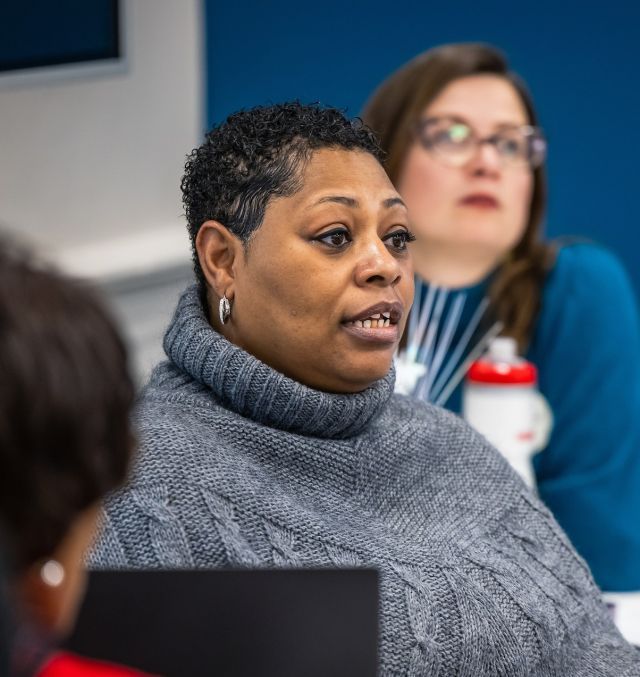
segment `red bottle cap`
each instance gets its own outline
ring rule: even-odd
[[[480,359],[472,364],[468,372],[467,377],[469,381],[474,383],[495,384],[524,385],[535,385],[537,382],[537,370],[534,364],[523,360],[516,363],[496,362],[485,359]]]

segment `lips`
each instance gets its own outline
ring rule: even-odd
[[[400,337],[398,323],[403,314],[403,305],[398,302],[381,302],[354,314],[343,320],[342,327],[350,335],[374,348],[378,346],[386,350],[390,346],[397,343]]]
[[[374,320],[379,321],[381,318],[388,319],[390,324],[394,325],[398,323],[403,314],[403,305],[399,302],[395,301],[393,302],[381,302],[367,308],[343,320],[343,324],[348,324],[358,322],[363,322],[369,320]]]
[[[460,205],[490,209],[497,209],[500,205],[499,200],[494,196],[488,193],[476,193],[465,196],[460,202]]]

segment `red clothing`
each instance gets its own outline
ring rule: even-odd
[[[37,674],[37,677],[151,677],[146,674],[133,669],[106,662],[89,659],[65,652],[57,652],[48,660]]]

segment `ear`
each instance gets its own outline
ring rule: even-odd
[[[208,286],[215,294],[220,299],[224,294],[229,300],[233,300],[237,264],[243,254],[242,242],[222,224],[216,221],[211,220],[203,223],[198,231],[195,242],[196,250],[201,268]]]
[[[23,573],[19,582],[21,601],[29,613],[43,625],[58,634],[63,635],[71,628],[84,593],[86,576],[84,564],[85,555],[94,538],[97,526],[99,511],[99,505],[92,505],[81,513],[72,524],[50,560],[40,560]],[[58,578],[46,574],[45,566],[54,568],[53,572]]]
[[[23,574],[19,583],[20,591],[19,595],[21,603],[27,611],[30,617],[35,619],[44,627],[51,631],[57,631],[60,625],[60,610],[63,605],[64,594],[62,582],[59,586],[52,586],[44,582],[41,571],[46,561],[41,560],[32,566]]]

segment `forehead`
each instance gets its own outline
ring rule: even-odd
[[[274,199],[267,211],[272,208],[295,210],[304,210],[317,203],[320,198],[329,195],[338,195],[353,198],[363,205],[380,205],[383,201],[399,196],[385,171],[376,158],[370,154],[360,150],[322,149],[313,153],[302,172],[300,189],[290,197]]]
[[[512,84],[502,77],[489,74],[481,74],[458,79],[448,84],[432,102],[425,108],[425,115],[432,116],[450,115],[460,117],[479,127],[494,127],[502,125],[521,125],[530,123],[523,103],[518,93]]]
[[[335,189],[340,188],[344,189],[365,190],[369,189],[394,191],[393,187],[384,170],[376,158],[369,153],[359,150],[329,149],[322,149],[313,153],[303,172],[303,184],[301,192],[312,193],[318,191]]]

